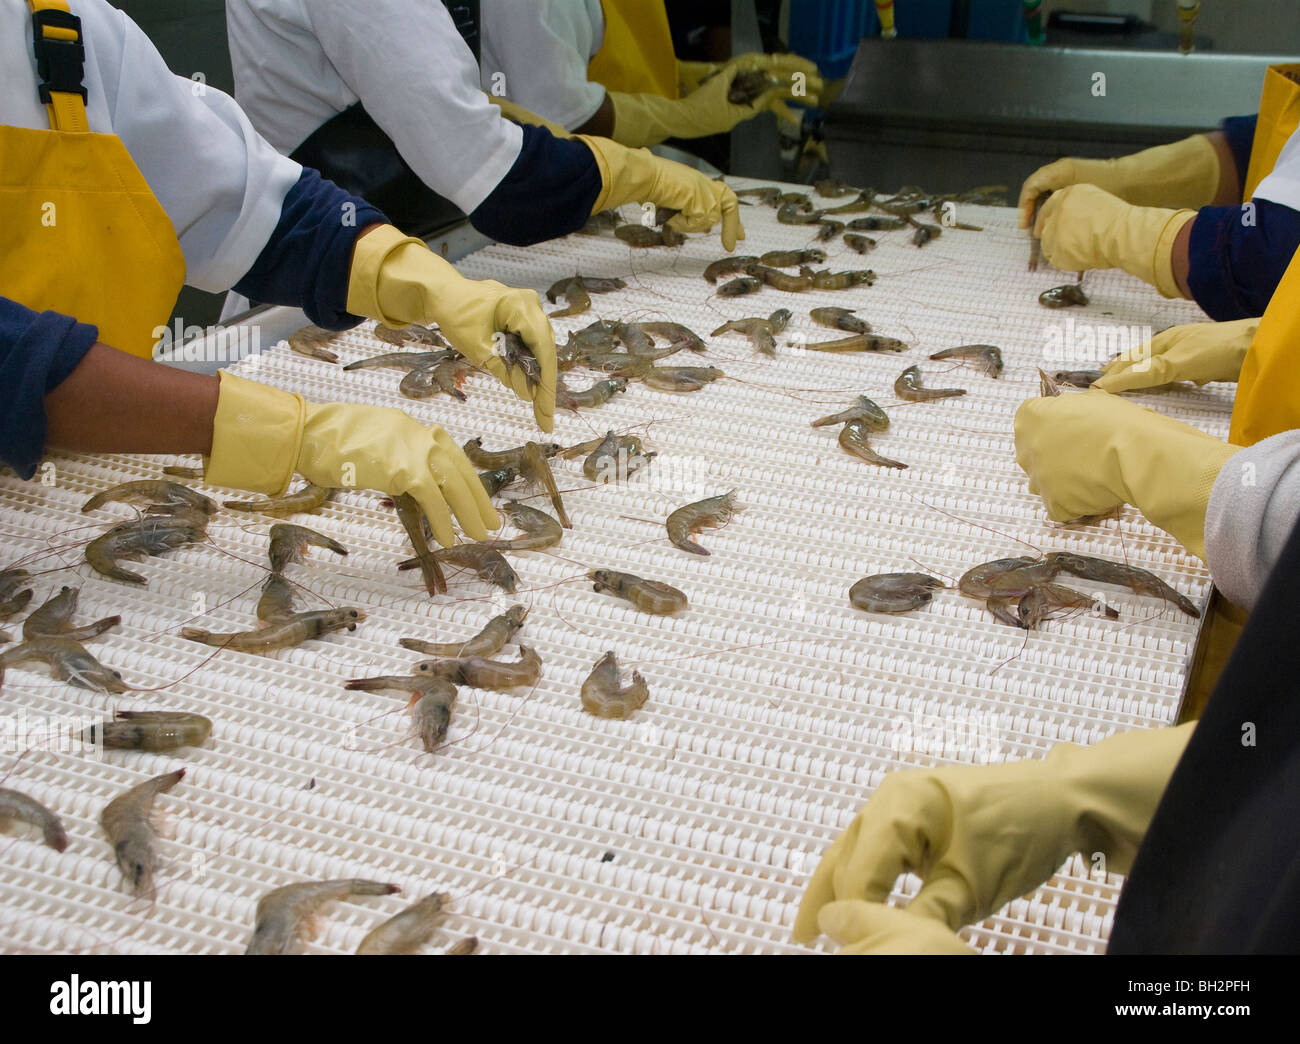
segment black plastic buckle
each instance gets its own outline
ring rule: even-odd
[[[87,98],[87,90],[83,84],[85,51],[81,36],[81,19],[71,13],[55,9],[43,9],[33,13],[34,52],[37,62],[37,69],[41,82],[38,89],[41,103],[51,104],[51,92],[80,94],[84,102]],[[46,37],[44,31],[47,26],[55,28],[74,31],[77,35],[75,40],[60,40]]]

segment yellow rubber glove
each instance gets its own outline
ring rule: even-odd
[[[1119,267],[1153,286],[1166,298],[1183,297],[1173,274],[1172,249],[1180,229],[1196,217],[1196,211],[1136,207],[1092,185],[1080,184],[1054,192],[1040,210],[1033,234],[1041,237],[1043,255],[1053,266],[1066,272]]]
[[[1221,172],[1219,155],[1205,134],[1198,134],[1173,143],[1150,148],[1126,157],[1102,160],[1068,157],[1040,167],[1023,183],[1019,198],[1020,228],[1028,228],[1035,199],[1044,191],[1055,191],[1076,184],[1092,184],[1136,206],[1153,207],[1198,208],[1212,204],[1217,195]]]
[[[530,125],[544,127],[558,138],[568,138],[572,135],[563,127],[503,97],[488,94],[489,101],[500,109],[503,116],[515,123],[522,125]]]
[[[1057,744],[1044,758],[997,765],[899,771],[889,774],[846,830],[831,844],[809,881],[793,927],[796,941],[808,942],[822,929],[856,952],[954,952],[961,942],[949,933],[985,917],[1047,881],[1072,853],[1104,854],[1107,871],[1126,873],[1194,726],[1123,733],[1086,748],[1070,744]],[[903,911],[881,912],[899,875],[913,871],[924,880],[920,890]]]
[[[732,189],[685,165],[657,157],[645,149],[630,149],[611,139],[577,135],[594,153],[603,186],[592,209],[592,214],[631,202],[651,202],[680,212],[668,222],[680,232],[705,232],[721,222],[721,240],[726,251],[734,250],[737,240],[746,238],[739,216],[739,203]]]
[[[1193,381],[1198,385],[1216,381],[1236,382],[1259,324],[1258,318],[1218,323],[1210,322],[1181,325],[1169,328],[1114,360],[1105,368],[1103,377],[1094,382],[1094,387],[1113,393],[1153,387],[1177,381]]]
[[[501,523],[472,465],[449,435],[439,426],[426,427],[399,409],[338,403],[309,404],[299,396],[222,371],[211,452],[205,471],[205,482],[272,495],[283,493],[295,472],[318,486],[377,490],[392,495],[409,493],[419,502],[439,543],[446,547],[456,542],[451,520],[453,514],[470,540],[481,541]]]
[[[474,281],[461,276],[451,264],[431,252],[422,241],[387,225],[376,228],[356,240],[350,273],[347,311],[399,328],[412,323],[437,324],[450,343],[474,365],[488,371],[522,400],[532,402],[537,423],[544,433],[552,431],[556,377],[556,358],[554,332],[535,291],[511,288],[493,280]],[[498,351],[499,333],[512,332],[520,336],[539,364],[540,380],[536,389],[530,387],[521,366],[508,369]]]
[[[728,132],[739,123],[752,118],[790,99],[817,106],[824,85],[813,63],[794,55],[746,55],[729,62],[684,97],[671,99],[651,94],[629,94],[606,92],[614,109],[613,139],[630,147],[639,147],[657,143],[672,137],[693,138]],[[760,94],[751,105],[736,105],[729,101],[728,94],[735,76],[751,71],[764,71],[772,77],[774,85]]]
[[[775,79],[790,82],[790,96],[813,105],[822,103],[825,86],[815,64],[794,54],[766,54],[751,52],[724,63],[677,61],[679,87],[684,95],[694,92],[702,83],[732,65],[739,64],[742,70],[764,70]],[[779,96],[767,106],[778,118],[797,123],[799,119]]]
[[[1103,513],[1123,504],[1132,504],[1154,524],[1174,536],[1188,551],[1205,561],[1204,522],[1212,485],[1230,456],[1240,449],[1180,422],[1104,391],[1092,389],[1077,395],[1029,399],[1020,406],[1014,420],[1017,461],[1030,478],[1029,491],[1042,495],[1049,517],[1058,522]]]

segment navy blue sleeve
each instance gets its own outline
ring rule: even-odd
[[[1257,115],[1226,118],[1221,124],[1220,130],[1224,135],[1233,156],[1238,175],[1240,185],[1245,183],[1257,122]]]
[[[1278,284],[1300,245],[1300,212],[1270,201],[1254,200],[1254,224],[1246,224],[1246,205],[1202,208],[1193,222],[1189,247],[1189,287],[1195,300],[1213,320],[1223,321],[1262,316]]]
[[[51,311],[37,313],[14,301],[0,296],[0,458],[24,479],[31,479],[44,453],[47,429],[44,397],[68,377],[98,338],[98,329]]]
[[[479,231],[499,242],[512,245],[525,246],[573,233],[586,223],[603,185],[592,151],[580,141],[556,137],[543,127],[524,125],[522,150],[509,172],[483,202],[469,215],[471,224]]]
[[[389,221],[378,209],[323,178],[316,170],[304,167],[300,178],[285,198],[276,228],[254,264],[233,289],[255,302],[301,307],[314,324],[332,330],[348,329],[362,320],[346,311],[346,305],[352,250],[356,237],[368,226]]]

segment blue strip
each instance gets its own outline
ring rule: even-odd
[[[1213,320],[1223,321],[1262,316],[1284,273],[1300,245],[1300,212],[1265,199],[1238,206],[1202,208],[1193,222],[1189,247],[1189,287],[1195,300]],[[1254,224],[1248,224],[1249,208],[1253,208]]]
[[[252,268],[233,288],[254,302],[301,307],[312,322],[327,329],[342,330],[357,325],[362,319],[347,312],[346,304],[353,245],[360,232],[370,225],[388,222],[383,213],[365,201],[344,191],[314,170],[304,167],[299,179],[286,196],[278,224]]]
[[[574,233],[586,223],[602,187],[599,171],[591,150],[580,141],[557,138],[543,127],[523,126],[523,142],[520,154],[506,176],[470,216],[471,223],[477,230],[499,242],[524,246]]]
[[[0,297],[0,419],[0,458],[24,479],[31,479],[44,453],[47,429],[44,398],[74,371],[99,336],[97,328],[51,311],[38,313],[10,299]]]
[[[1238,174],[1239,183],[1244,187],[1248,169],[1250,156],[1257,124],[1257,116],[1247,116],[1229,117],[1222,122],[1220,129],[1225,136],[1233,157]]]

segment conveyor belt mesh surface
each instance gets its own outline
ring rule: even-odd
[[[11,669],[4,681],[5,781],[58,811],[71,839],[62,855],[24,837],[0,841],[0,947],[15,951],[240,952],[258,899],[267,889],[306,878],[362,876],[400,883],[405,895],[341,902],[329,914],[311,952],[348,952],[382,918],[435,889],[453,895],[442,944],[472,933],[486,952],[796,952],[788,933],[803,884],[823,849],[892,769],[1039,756],[1058,740],[1091,743],[1117,731],[1172,722],[1197,624],[1165,605],[1107,588],[1118,623],[1089,614],[1052,622],[1025,638],[952,589],[906,617],[869,615],[849,607],[847,588],[867,573],[921,569],[954,579],[973,564],[1038,548],[1075,550],[1147,567],[1198,601],[1208,589],[1205,568],[1129,509],[1119,520],[1070,530],[1050,526],[1014,460],[1010,420],[1019,401],[1036,394],[1046,338],[1090,324],[1160,327],[1201,317],[1117,272],[1088,276],[1089,308],[1052,312],[1037,304],[1038,292],[1073,275],[1025,271],[1027,247],[1011,209],[959,208],[982,232],[950,230],[921,250],[893,231],[864,259],[832,241],[829,268],[875,268],[879,282],[848,291],[718,298],[699,273],[722,253],[715,236],[693,236],[682,249],[632,250],[615,238],[574,237],[528,249],[487,247],[459,265],[466,274],[540,289],[573,272],[626,277],[627,290],[595,297],[591,314],[555,321],[561,338],[597,318],[678,320],[702,334],[727,379],[681,396],[640,386],[591,411],[557,416],[556,440],[569,445],[612,429],[637,431],[660,456],[626,485],[592,488],[576,459],[558,476],[575,526],[552,551],[511,554],[522,585],[513,599],[453,572],[449,595],[428,599],[415,573],[394,571],[409,547],[392,513],[371,492],[346,492],[314,517],[296,517],[352,549],[344,561],[320,551],[289,572],[304,606],[361,605],[369,615],[361,628],[266,657],[214,650],[179,638],[182,624],[237,631],[252,626],[271,519],[222,512],[209,527],[211,542],[143,563],[147,589],[105,581],[83,563],[81,545],[131,508],[79,513],[87,496],[120,481],[159,476],[158,458],[59,456],[32,482],[0,477],[2,561],[38,571],[36,605],[64,582],[83,586],[79,621],[121,612],[125,623],[91,646],[137,690],[114,698],[52,682],[39,670]],[[516,600],[531,609],[520,639],[538,650],[546,667],[537,688],[511,695],[462,688],[446,748],[431,756],[418,746],[399,696],[343,691],[344,678],[404,672],[420,657],[397,647],[399,636],[460,640]],[[341,371],[278,346],[240,371],[310,397],[399,406],[495,449],[535,434],[521,407],[485,376],[470,380],[468,403],[401,399],[396,370]],[[1101,952],[1120,884],[1075,860],[1044,887],[963,933],[983,952]],[[112,752],[95,761],[11,732],[128,707],[197,710],[216,722],[208,744],[170,756]],[[168,824],[156,903],[131,900],[97,822],[102,805],[125,787],[183,764],[188,776],[157,804]],[[597,720],[580,710],[578,687],[607,648],[648,678],[651,700],[628,721]],[[808,426],[863,393],[890,408],[893,426],[874,443],[908,470],[870,468],[837,449],[834,429]],[[809,308],[852,306],[881,333],[910,342],[906,355],[830,356],[791,349],[786,342],[840,336],[810,323]],[[735,488],[746,507],[728,527],[700,537],[711,557],[689,556],[668,544],[662,522],[674,507]],[[627,570],[681,587],[692,606],[676,618],[650,618],[580,579],[599,566]],[[1213,386],[1138,398],[1223,438],[1231,394]],[[796,315],[772,360],[735,335],[706,337],[721,322],[782,307]],[[746,253],[809,245],[809,230],[777,224],[773,209],[745,206]],[[1000,380],[926,359],[930,352],[971,341],[1001,345],[1008,367]],[[961,399],[894,407],[893,378],[916,361],[930,384],[970,389]],[[362,327],[335,340],[343,362],[390,350]]]

